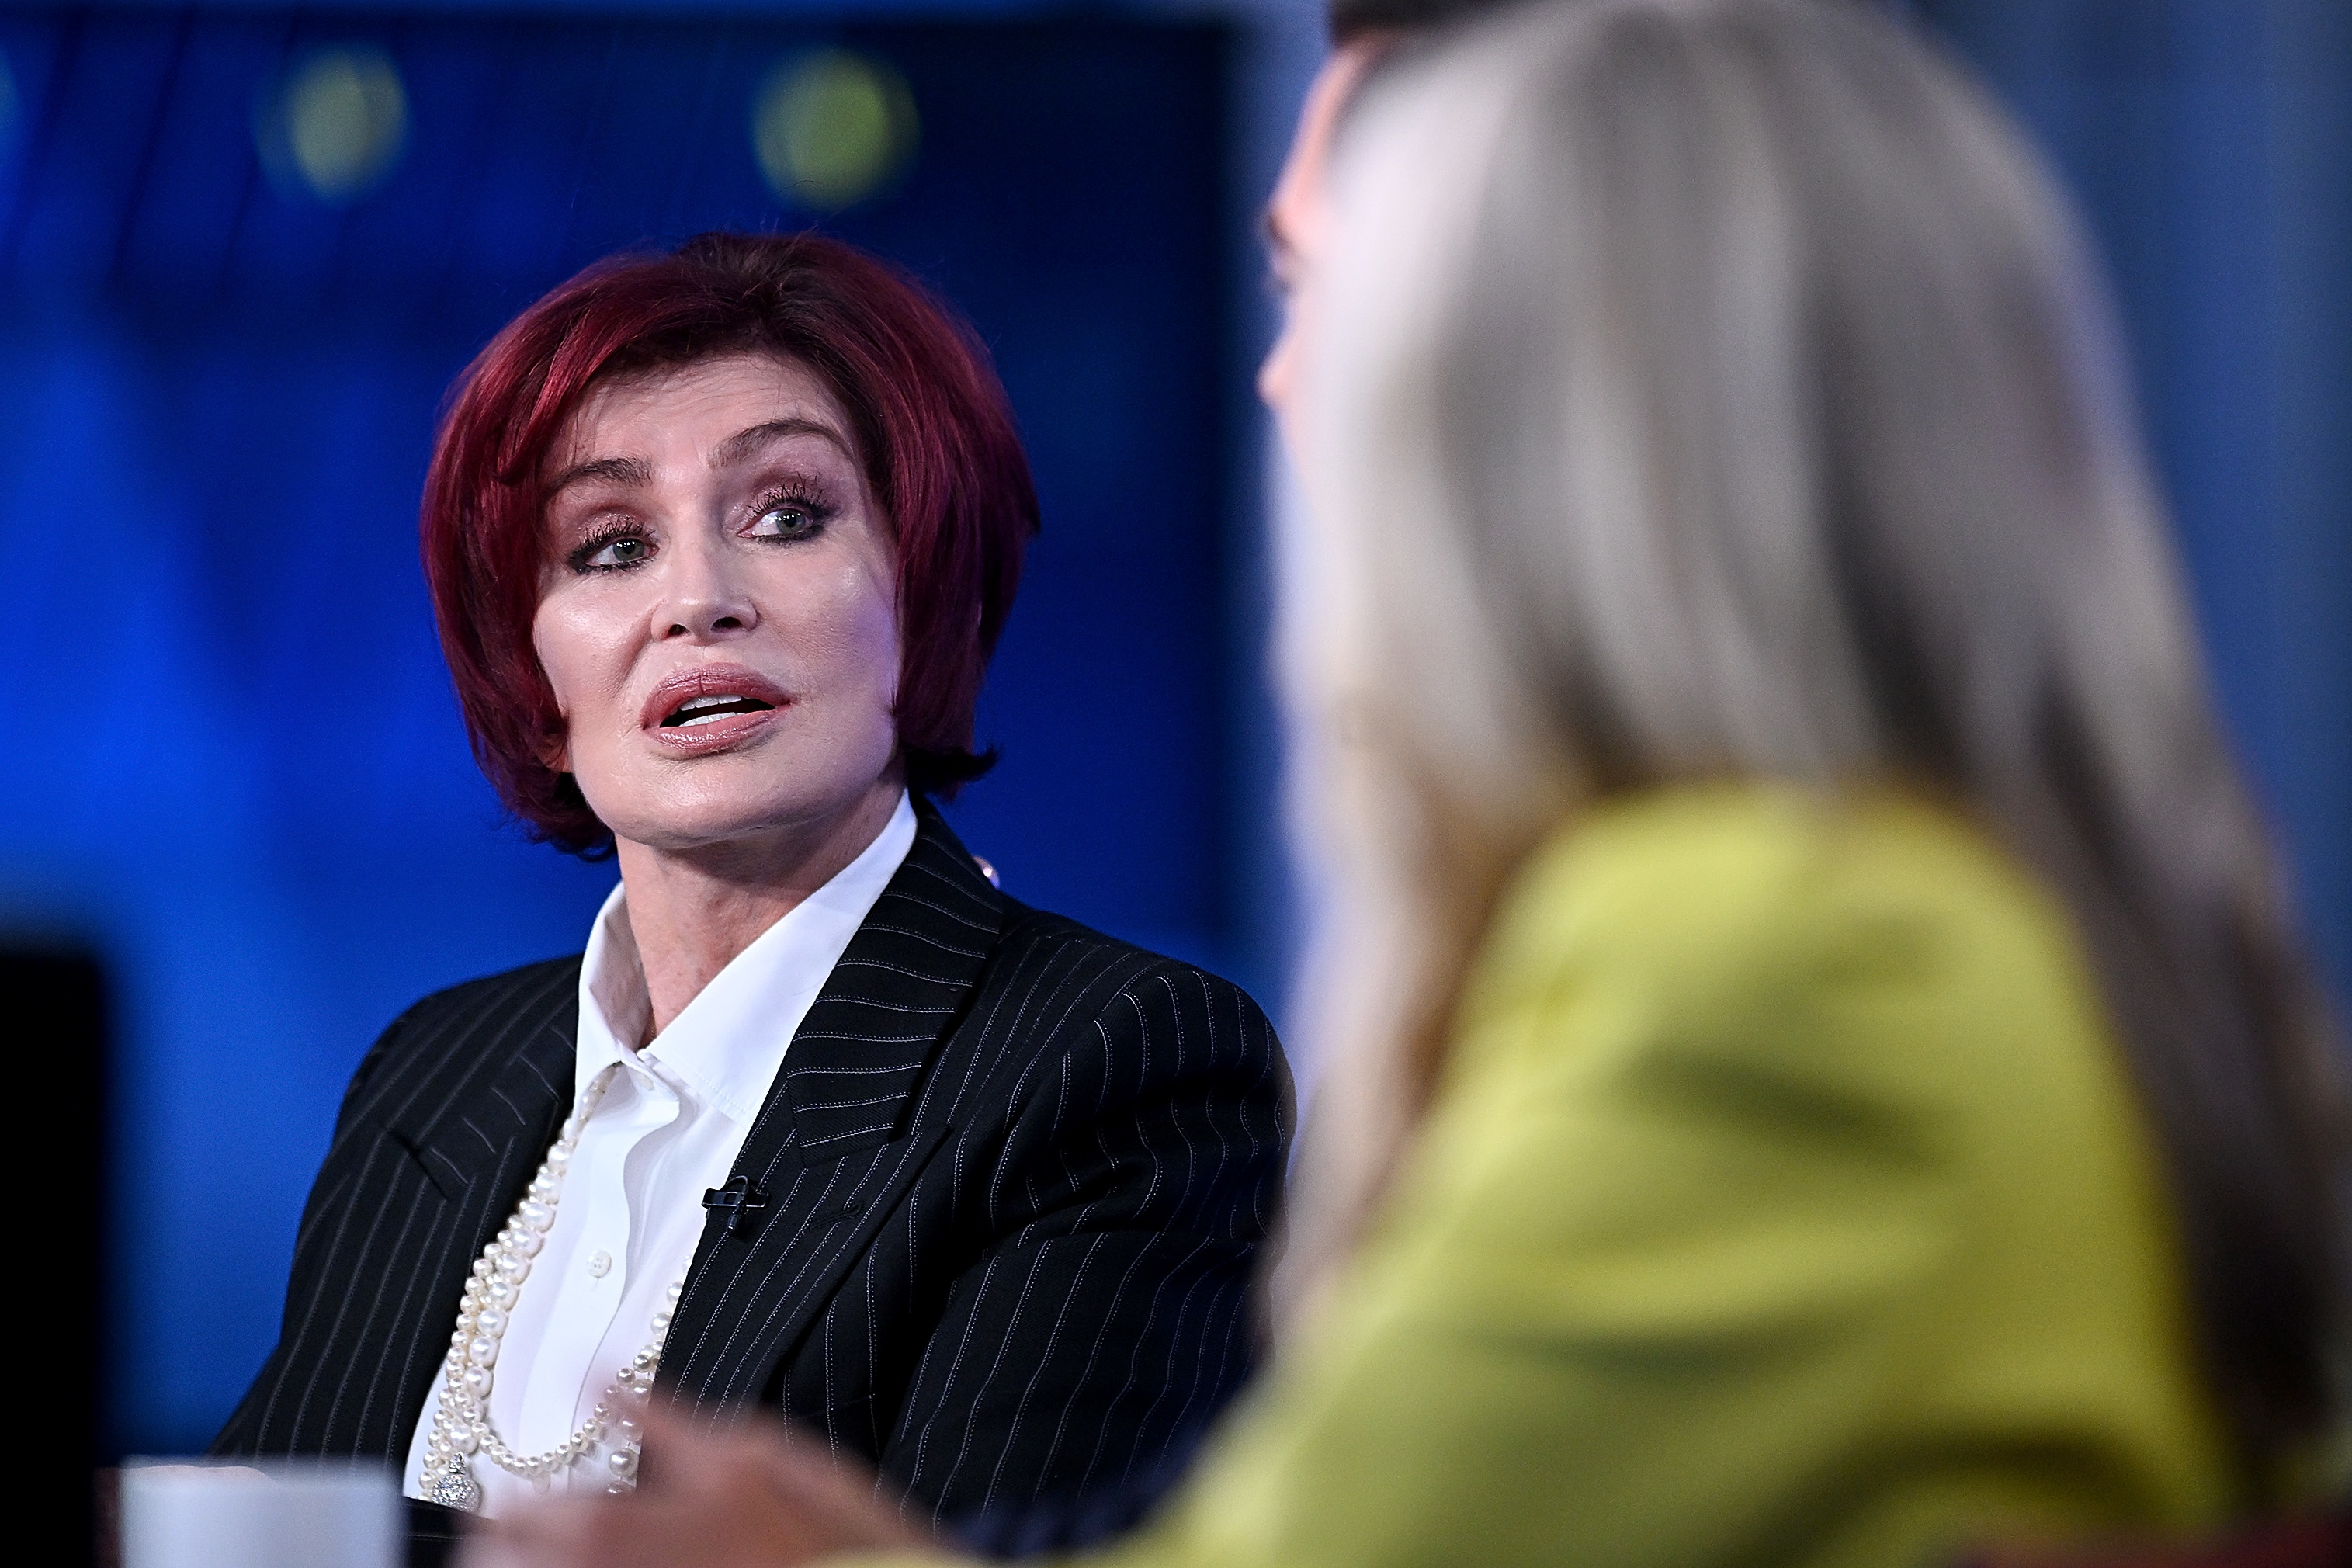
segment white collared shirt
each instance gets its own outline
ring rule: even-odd
[[[555,1219],[510,1310],[488,1400],[490,1423],[509,1448],[530,1455],[562,1445],[604,1395],[619,1370],[652,1341],[651,1320],[690,1262],[704,1228],[703,1192],[723,1185],[798,1027],[845,948],[914,844],[917,819],[904,794],[887,825],[852,863],[745,947],[650,1043],[651,1007],[622,888],[615,887],[593,924],[581,970],[574,1102],[601,1072],[618,1064],[607,1090],[583,1131],[558,1199]],[[533,1492],[531,1485],[477,1455],[471,1464],[488,1515]],[[422,1468],[442,1386],[436,1377],[411,1440],[403,1490],[421,1498]],[[601,1490],[612,1483],[607,1446],[589,1454],[553,1483],[557,1489]],[[457,1301],[436,1305],[454,1327]]]

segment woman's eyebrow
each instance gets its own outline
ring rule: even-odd
[[[855,461],[855,455],[841,436],[828,425],[803,418],[787,417],[757,425],[735,434],[712,450],[708,465],[714,470],[740,462],[772,441],[795,435],[814,435],[830,442]]]
[[[625,486],[644,487],[652,483],[651,465],[642,458],[614,457],[593,459],[575,465],[554,477],[545,489],[550,499],[574,484],[591,481],[604,481]]]

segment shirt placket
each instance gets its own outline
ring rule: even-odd
[[[582,1190],[562,1194],[562,1201],[577,1201],[583,1212],[583,1228],[557,1286],[557,1300],[532,1369],[522,1418],[524,1451],[542,1451],[569,1438],[583,1399],[579,1370],[585,1366],[592,1382],[602,1363],[594,1352],[608,1335],[628,1290],[632,1215],[625,1175],[628,1155],[640,1141],[675,1121],[678,1108],[676,1095],[633,1062],[627,1065],[584,1130],[569,1184]]]

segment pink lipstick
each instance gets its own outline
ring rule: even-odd
[[[678,756],[697,756],[729,750],[763,731],[790,702],[790,697],[772,681],[743,667],[729,664],[697,666],[666,677],[651,691],[641,713],[641,727],[667,752]]]

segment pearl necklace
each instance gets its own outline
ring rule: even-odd
[[[477,1455],[544,1489],[553,1478],[593,1451],[610,1432],[618,1438],[606,1458],[614,1494],[633,1490],[643,1436],[638,1416],[649,1400],[667,1330],[684,1285],[683,1277],[668,1285],[662,1305],[651,1318],[652,1339],[619,1370],[587,1418],[554,1448],[534,1455],[519,1454],[500,1440],[489,1420],[488,1402],[498,1354],[519,1293],[552,1225],[564,1178],[583,1130],[619,1068],[617,1062],[599,1072],[564,1123],[509,1222],[481,1252],[464,1289],[422,1470],[421,1489],[427,1500],[468,1512],[479,1510],[483,1492],[470,1468]]]

